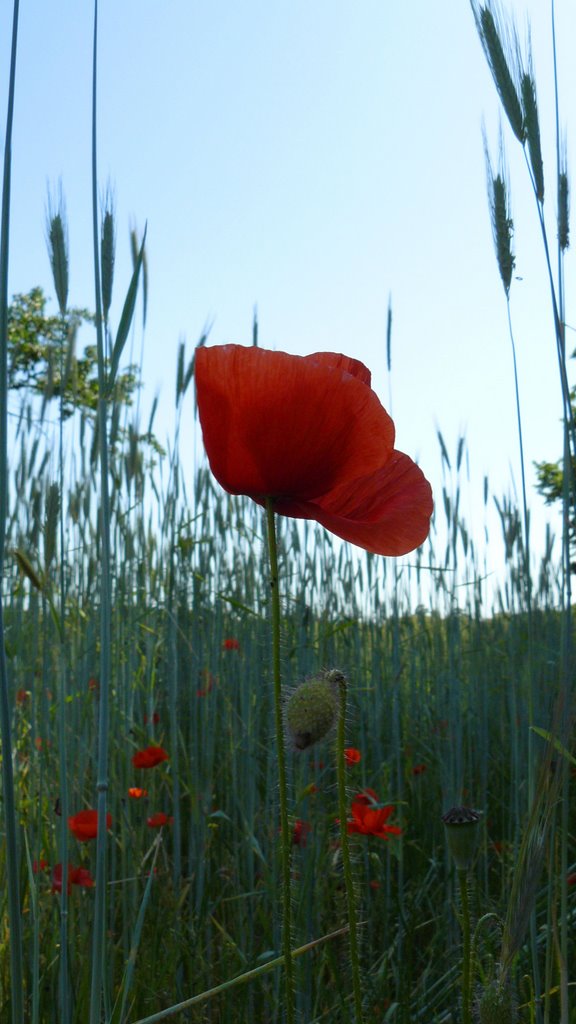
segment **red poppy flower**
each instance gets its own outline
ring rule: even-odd
[[[567,885],[570,886],[576,885],[576,872],[573,872],[567,876]]]
[[[148,747],[135,753],[132,758],[132,764],[137,768],[151,768],[156,766],[164,761],[169,759],[169,756],[163,748],[158,746],[148,746]]]
[[[357,360],[335,353],[319,353],[303,357],[251,347],[228,345],[197,349],[195,369],[199,412],[208,459],[216,479],[230,493],[248,495],[262,505],[270,497],[278,514],[316,520],[334,534],[372,552],[385,555],[403,555],[423,543],[428,534],[433,504],[430,485],[412,459],[394,448],[395,431],[393,422],[370,386],[370,371]]]
[[[30,696],[30,692],[23,688],[19,688],[16,693],[16,703],[20,705],[24,704],[29,700]]]
[[[239,650],[240,646],[239,641],[235,638],[227,638],[223,640],[222,647],[225,650]]]
[[[152,717],[152,724],[159,724],[160,720],[160,715],[158,711],[154,711]],[[144,713],[144,724],[148,724],[149,719],[147,713]]]
[[[34,874],[45,871],[49,866],[48,862],[41,857],[39,861],[35,860],[33,862],[32,869]]]
[[[54,864],[52,872],[52,893],[61,893],[61,864]],[[72,887],[72,885],[69,878],[68,887],[69,895]]]
[[[208,670],[204,670],[202,677],[206,684],[206,685],[196,690],[196,697],[204,697],[208,695],[217,684],[217,679]]]
[[[292,836],[292,843],[298,846],[305,847],[307,842],[307,837],[311,830],[310,823],[297,819],[294,824]]]
[[[355,797],[352,803],[352,818],[347,825],[349,834],[356,833],[375,836],[387,840],[390,835],[398,835],[403,832],[399,827],[386,824],[388,819],[395,809],[393,805],[380,806],[375,792],[371,789],[366,789]]]
[[[155,828],[173,824],[174,819],[172,816],[168,816],[163,812],[158,812],[148,818],[147,823],[148,827]]]
[[[83,810],[68,818],[68,826],[70,830],[77,839],[82,842],[86,842],[97,837],[98,819],[98,810]],[[106,826],[108,830],[111,826],[112,822],[112,817],[109,811],[106,815]]]
[[[427,765],[423,763],[419,764],[415,764],[412,769],[412,774],[415,776],[425,773],[427,770]]]
[[[130,787],[128,791],[129,797],[133,799],[141,799],[148,796],[148,792],[146,789],[137,787]]]
[[[94,887],[94,881],[88,869],[81,867],[70,869],[70,879],[72,884],[87,888]]]
[[[87,888],[94,887],[94,881],[88,869],[81,867],[75,868],[69,863],[68,868],[67,891],[70,895],[72,884]],[[52,893],[62,892],[62,864],[58,863],[54,867],[52,875]]]
[[[344,751],[345,760],[347,764],[355,764],[360,762],[361,758],[361,752],[357,749],[352,747],[350,748],[346,748]]]

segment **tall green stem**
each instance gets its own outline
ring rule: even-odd
[[[357,919],[354,883],[347,824],[346,773],[344,749],[345,741],[346,693],[346,681],[343,677],[339,685],[339,710],[336,749],[336,763],[341,846],[349,928],[349,941],[356,1023],[361,1024],[363,1018]]]
[[[468,873],[466,869],[458,869],[457,873],[459,880],[461,903],[463,941],[462,993],[462,1024],[471,1024],[472,1019],[471,1014],[471,939],[470,916],[467,881]]]
[[[23,979],[20,887],[19,883],[17,817],[15,808],[10,713],[8,694],[8,675],[4,640],[3,599],[0,591],[0,728],[2,751],[2,784],[3,790],[10,938],[11,1011],[13,1024],[20,1024],[23,1019]],[[0,249],[0,580],[3,579],[4,554],[7,511],[7,337],[9,230],[11,180],[11,143],[14,105],[19,3],[15,0],[13,10],[13,20],[10,73],[4,155]]]
[[[282,893],[283,921],[282,944],[284,959],[286,999],[286,1024],[294,1024],[295,1018],[294,995],[294,973],[291,946],[291,842],[288,817],[286,759],[282,707],[280,652],[280,604],[278,578],[278,565],[275,520],[272,499],[266,498],[267,529],[270,567],[272,634],[272,660],[274,695],[274,705],[280,805],[280,830]]]
[[[97,58],[98,4],[95,0],[94,11],[92,122],[92,198],[96,323],[98,363],[98,422],[100,465],[100,542],[101,546],[100,673],[97,770],[98,822],[96,861],[96,885],[92,953],[92,969],[90,1007],[90,1024],[100,1024],[104,970],[106,895],[106,859],[107,845],[106,816],[108,781],[108,740],[109,688],[111,661],[111,590],[110,567],[110,511],[107,433],[107,390],[103,329],[102,300],[101,295],[96,143]]]

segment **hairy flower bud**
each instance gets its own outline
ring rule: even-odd
[[[345,685],[344,675],[336,670],[331,670],[304,681],[295,689],[286,701],[285,710],[285,721],[288,738],[294,750],[299,751],[305,750],[327,736],[337,723],[340,685]]]

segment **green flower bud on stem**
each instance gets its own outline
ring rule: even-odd
[[[294,750],[299,751],[305,750],[327,736],[336,725],[338,717],[340,688],[344,681],[343,675],[335,669],[320,674],[301,683],[287,699],[285,707],[285,721],[288,738]]]

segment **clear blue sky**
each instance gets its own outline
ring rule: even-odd
[[[495,262],[487,205],[481,126],[483,117],[496,158],[499,107],[467,1],[384,3],[380,0],[252,0],[200,3],[195,0],[109,0],[100,6],[99,174],[102,191],[110,181],[115,191],[118,231],[116,312],[129,277],[128,227],[147,222],[150,289],[144,365],[144,410],[160,390],[159,437],[170,432],[178,339],[184,334],[190,350],[207,321],[213,321],[212,342],[249,342],[253,305],[258,304],[261,344],[301,354],[328,348],[359,357],[373,370],[373,384],[386,405],[390,404],[385,358],[386,308],[391,293],[394,314],[392,397],[398,447],[418,458],[439,498],[442,482],[436,427],[440,428],[452,453],[460,431],[468,440],[471,481],[463,511],[481,540],[483,476],[488,474],[496,495],[519,483],[517,432],[505,302]],[[13,153],[10,292],[24,291],[39,283],[53,296],[44,238],[47,188],[62,180],[68,208],[71,257],[71,302],[93,307],[90,177],[92,4],[76,0],[22,0]],[[518,276],[512,286],[512,310],[517,339],[527,462],[561,452],[560,396],[548,290],[533,201],[520,151],[506,127]],[[507,2],[523,32],[529,14],[543,128],[549,231],[555,238],[554,149],[551,67],[550,5],[544,0]],[[576,14],[570,0],[558,0],[557,13],[561,111],[571,165],[572,102],[576,91]],[[0,123],[3,134],[9,51],[10,3],[0,11],[1,64]],[[546,514],[533,490],[530,494],[536,543]],[[567,262],[569,323],[573,256]],[[192,435],[192,394],[183,436]]]

